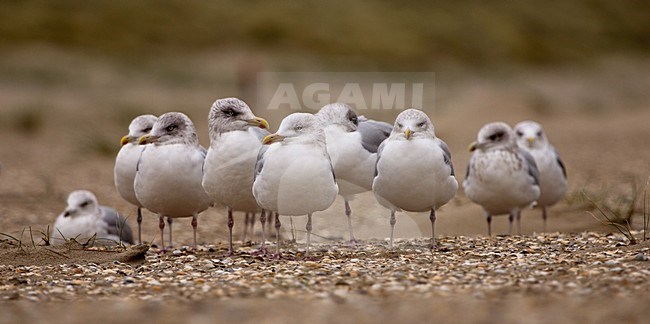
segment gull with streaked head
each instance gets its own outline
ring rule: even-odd
[[[331,159],[339,188],[339,195],[343,196],[348,223],[350,242],[356,242],[353,232],[350,201],[358,194],[371,190],[374,176],[378,147],[391,133],[393,126],[387,123],[367,119],[363,116],[358,116],[349,105],[342,103],[334,103],[326,105],[320,109],[316,116],[325,128],[327,150]]]
[[[165,226],[164,217],[166,217],[169,226],[170,246],[172,245],[172,228],[173,218],[186,217],[192,217],[193,241],[195,249],[197,245],[196,233],[198,222],[198,214],[208,208],[212,203],[202,186],[203,168],[206,152],[199,144],[195,128],[192,122],[185,114],[177,112],[170,112],[160,116],[154,125],[150,133],[138,139],[140,144],[153,144],[145,147],[138,163],[134,186],[136,197],[145,208],[159,215],[159,224],[161,244],[161,248],[165,249],[163,231]]]
[[[540,197],[539,176],[538,169],[533,157],[525,150],[517,145],[515,132],[508,125],[502,122],[495,122],[483,126],[479,132],[476,141],[470,145],[471,155],[463,185],[466,196],[472,201],[482,206],[485,212],[488,226],[488,235],[491,235],[491,227],[492,215],[509,214],[509,232],[511,235],[513,220],[517,220],[518,233],[521,234],[521,224],[520,219],[521,209],[532,205]]]
[[[229,240],[229,256],[234,253],[232,238],[232,229],[234,224],[233,211],[239,211],[254,214],[260,211],[252,191],[255,164],[257,160],[257,155],[262,145],[262,139],[269,134],[267,121],[254,115],[248,105],[240,99],[234,98],[217,99],[211,107],[208,119],[210,142],[204,166],[204,173],[202,181],[202,186],[215,203],[226,207],[228,216]],[[263,239],[261,247],[263,253],[265,245],[265,211],[261,210],[261,215]],[[244,222],[244,234],[249,224]]]

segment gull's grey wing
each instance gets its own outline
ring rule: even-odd
[[[538,168],[533,156],[525,149],[523,148],[518,148],[520,153],[523,157],[525,162],[527,165],[528,171],[529,173],[533,179],[535,184],[539,186],[539,173]]]
[[[393,126],[387,123],[367,119],[360,115],[357,131],[361,134],[362,142],[362,146],[368,151],[372,153],[377,152],[378,148],[383,141],[390,136]]]
[[[451,154],[449,149],[446,143],[438,138],[439,142],[438,143],[440,147],[443,151],[444,161],[451,169],[451,175],[455,177],[455,172],[453,164],[451,160]]]
[[[116,235],[116,236],[120,237],[121,241],[130,244],[134,244],[133,233],[125,218],[118,213],[115,209],[108,207],[104,206],[100,206],[100,211],[102,214],[102,218],[107,225],[108,225],[107,230],[108,234]]]
[[[255,172],[254,176],[254,180],[255,180],[262,170],[264,165],[264,156],[269,146],[267,145],[263,145],[260,149],[258,153],[254,172]]]
[[[257,127],[253,127],[250,129],[252,129],[254,133],[260,141],[261,142],[264,137],[270,134],[270,132],[265,129],[264,129]]]
[[[137,162],[136,167],[136,172],[139,171],[139,167],[142,159],[142,156],[147,147],[147,145],[146,144],[140,152],[140,155]]]
[[[199,145],[200,152],[201,154],[203,159],[201,171],[203,175],[204,171],[205,163],[207,155],[207,151],[203,146]]]
[[[378,174],[378,171],[377,166],[381,156],[381,154],[385,145],[386,141],[383,141],[379,146],[377,150],[377,155],[376,159],[374,176],[375,178]]]
[[[331,168],[331,170],[334,180],[335,184],[338,184],[334,168],[329,154],[326,149],[325,151],[325,156],[326,156]]]
[[[556,148],[552,148],[552,151],[556,158],[556,161],[561,169],[563,174],[564,178],[567,179],[567,175],[566,171],[565,166],[559,154],[555,149]]]
[[[467,164],[466,172],[465,177],[464,179],[468,179],[470,176],[470,170],[472,165],[474,154],[471,154],[470,158]]]

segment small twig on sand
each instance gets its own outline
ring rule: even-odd
[[[46,248],[44,249],[55,254],[63,257],[68,259],[71,258],[61,253],[55,251],[48,248]]]
[[[645,188],[643,191],[643,239],[644,241],[648,239],[647,235],[648,231],[648,226],[650,226],[650,214],[648,214],[648,194],[649,196],[648,189],[648,184],[650,184],[650,177],[648,177],[648,179],[645,184]]]
[[[338,239],[336,238],[324,237],[326,236],[319,235],[313,232],[312,231],[311,235],[327,240],[332,241],[338,241]],[[305,230],[301,230],[297,229],[296,231],[303,233],[304,233],[308,232]]]
[[[29,227],[30,237],[31,241],[34,248],[36,247],[34,240],[34,239],[31,226]]]

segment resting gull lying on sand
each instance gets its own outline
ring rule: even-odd
[[[67,200],[67,207],[57,218],[52,229],[50,243],[55,244],[61,244],[68,239],[74,239],[81,243],[85,243],[94,238],[95,242],[104,244],[109,243],[124,243],[133,244],[134,242],[131,229],[124,218],[114,209],[109,207],[99,205],[96,197],[92,192],[85,190],[78,190],[70,193]]]

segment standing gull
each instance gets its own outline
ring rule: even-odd
[[[532,121],[525,121],[515,125],[515,131],[518,138],[518,142],[519,146],[527,150],[534,158],[539,171],[539,184],[541,192],[537,204],[542,206],[543,228],[545,232],[547,229],[547,208],[558,202],[565,194],[567,190],[567,177],[564,165],[558,153],[555,149],[549,142],[540,124]]]
[[[114,182],[117,190],[121,197],[137,207],[138,242],[142,243],[141,229],[142,217],[142,206],[135,196],[134,185],[137,164],[144,146],[137,145],[139,138],[149,133],[157,119],[155,115],[141,115],[132,120],[129,126],[129,133],[121,139],[121,148],[117,155],[114,170]]]
[[[159,223],[161,242],[161,248],[165,249],[163,231],[165,226],[164,217],[166,217],[169,225],[170,247],[173,243],[172,238],[172,226],[173,218],[184,217],[192,217],[193,241],[195,249],[197,244],[196,240],[197,216],[211,205],[211,200],[205,192],[201,184],[203,174],[202,170],[206,152],[199,144],[196,132],[193,123],[186,115],[176,112],[170,112],[159,117],[150,133],[140,138],[139,144],[150,144],[143,150],[138,165],[135,180],[135,193],[137,198],[145,208],[159,215]]]
[[[467,172],[463,185],[467,197],[484,208],[488,226],[488,235],[491,235],[491,221],[493,215],[509,214],[509,233],[512,234],[512,222],[516,218],[518,225],[518,233],[521,233],[520,222],[521,208],[529,206],[539,198],[540,190],[538,178],[539,174],[533,157],[525,150],[518,147],[515,134],[509,126],[501,121],[484,125],[479,132],[477,142],[472,143],[470,150],[472,155],[468,164]]]
[[[62,244],[66,239],[87,240],[94,239],[102,243],[109,241],[132,244],[134,243],[131,229],[124,218],[115,209],[108,207],[99,205],[96,197],[92,192],[85,190],[78,190],[70,193],[67,200],[67,208],[59,215],[54,224],[51,235],[51,240],[52,244]]]
[[[259,209],[252,191],[255,164],[257,159],[257,155],[262,145],[262,139],[270,133],[266,130],[269,126],[267,121],[254,115],[248,105],[241,100],[236,98],[217,99],[211,107],[208,120],[211,143],[206,155],[202,185],[215,204],[226,206],[228,215],[229,241],[229,256],[234,253],[232,241],[233,211],[241,211],[246,213],[244,229],[248,228],[249,213],[255,214]],[[262,232],[264,236],[261,249],[263,250],[265,242],[264,211],[261,216],[263,227]]]
[[[263,140],[264,145],[258,155],[255,171],[255,178],[253,186],[253,194],[259,206],[267,211],[275,212],[275,222],[277,245],[277,257],[280,258],[280,242],[279,233],[281,224],[278,215],[291,216],[307,215],[307,257],[309,253],[310,241],[312,226],[312,214],[317,211],[323,211],[332,205],[338,193],[338,189],[329,156],[327,152],[324,132],[318,120],[314,115],[306,113],[294,113],[283,119],[277,133],[266,136]]]
[[[376,174],[373,183],[373,191],[380,204],[391,210],[390,222],[391,228],[390,241],[389,246],[393,248],[393,237],[396,211],[423,212],[429,211],[432,231],[432,247],[435,246],[435,225],[436,215],[435,210],[445,204],[453,198],[458,188],[458,184],[456,179],[449,149],[445,142],[435,136],[434,127],[428,116],[422,111],[415,109],[407,109],[397,116],[393,130],[389,138],[381,144],[377,153]]]
[[[340,103],[334,103],[323,106],[316,115],[325,128],[327,150],[330,156],[339,188],[339,194],[343,197],[345,205],[345,212],[348,222],[350,241],[355,243],[351,215],[351,209],[349,203],[355,195],[372,189],[378,147],[390,134],[393,127],[387,123],[367,119],[362,116],[358,117],[348,104]]]

